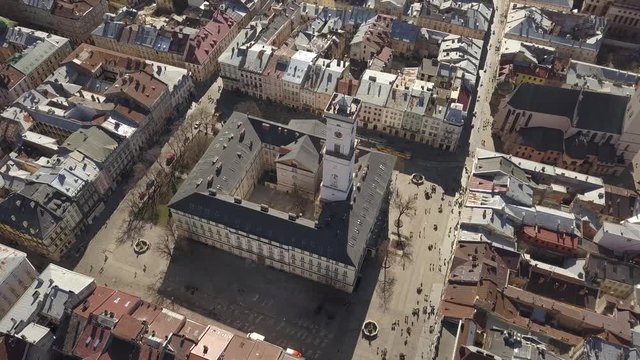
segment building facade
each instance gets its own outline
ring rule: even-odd
[[[30,24],[34,26],[48,30],[71,40],[76,44],[89,39],[91,33],[101,22],[108,9],[108,0],[84,1],[59,0],[49,1],[35,1],[9,0],[5,5],[3,15],[8,17],[22,24]]]
[[[157,26],[162,20],[141,15],[135,10],[124,7],[115,14],[107,14],[103,23],[93,30],[91,34],[92,41],[99,47],[129,55],[188,69],[196,82],[204,82],[218,72],[218,58],[234,37],[238,34],[239,25],[227,12],[219,10],[213,13],[211,19],[202,19],[206,23],[197,29],[178,22],[172,22]]]
[[[640,41],[640,5],[637,1],[631,0],[585,0],[581,8],[581,12],[592,15],[605,17],[608,21],[606,33],[607,37],[611,37],[617,39],[633,43]]]
[[[25,92],[36,87],[56,69],[58,65],[72,51],[70,41],[66,38],[44,32],[18,26],[0,29],[0,58],[4,63],[0,70],[0,107],[4,107],[14,101]]]

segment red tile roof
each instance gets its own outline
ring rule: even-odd
[[[631,341],[631,330],[629,324],[608,316],[560,302],[555,300],[540,296],[512,286],[507,286],[504,290],[504,295],[508,297],[514,302],[523,304],[527,306],[533,306],[544,309],[551,312],[561,314],[563,318],[572,318],[578,329],[581,331],[601,331],[605,330],[628,341]]]
[[[87,320],[88,320],[90,315],[97,309],[104,304],[107,299],[115,293],[115,290],[107,287],[98,285],[93,292],[84,302],[79,305],[74,309],[73,313]]]
[[[140,302],[140,298],[118,290],[107,299],[102,305],[91,313],[96,316],[102,314],[106,312],[110,314],[113,312],[115,319],[120,319],[123,315],[127,314],[131,314],[138,306]]]
[[[170,339],[169,346],[173,349],[174,353],[175,360],[188,360],[190,353],[195,345],[196,345],[196,341],[194,341],[183,336],[174,334]]]
[[[205,334],[201,337],[196,346],[194,346],[191,350],[190,360],[192,357],[196,359],[218,359],[219,357],[224,351],[231,340],[234,336],[232,333],[210,325]],[[268,359],[267,357],[262,359]]]
[[[248,359],[252,351],[255,341],[244,337],[234,336],[231,340],[226,348],[222,354],[221,358],[226,359]]]
[[[565,252],[570,252],[578,248],[576,236],[572,234],[551,231],[537,226],[523,226],[522,232],[525,236],[521,238],[529,243],[533,243],[544,246],[550,249]]]
[[[140,347],[140,352],[138,358],[138,360],[158,360],[160,359],[161,351],[143,343]]]
[[[109,339],[110,335],[109,329],[100,326],[89,322],[80,336],[73,351],[73,355],[81,359],[85,359],[95,355],[96,359],[103,351]]]
[[[132,316],[137,319],[141,321],[145,321],[148,323],[152,323],[157,316],[162,310],[162,307],[155,304],[150,303],[144,300],[137,309],[133,312]]]
[[[164,308],[155,318],[149,327],[149,331],[147,335],[164,340],[168,340],[171,334],[179,331],[184,325],[186,320],[185,316],[171,311]]]
[[[86,71],[93,73],[100,71],[104,66],[114,70],[143,70],[152,66],[146,63],[143,59],[126,55],[87,44],[83,43],[62,61],[60,65],[71,64]]]
[[[142,124],[145,121],[146,117],[145,115],[132,109],[129,107],[120,104],[115,107],[114,111],[119,114],[120,114],[125,117],[138,124]]]
[[[197,342],[207,329],[207,326],[201,324],[191,320],[187,319],[186,323],[178,333],[180,335]]]
[[[187,61],[197,64],[203,64],[209,61],[210,55],[218,45],[230,32],[235,22],[229,15],[221,11],[216,11],[212,20],[199,31],[189,42],[189,51],[187,57]]]
[[[140,71],[131,73],[119,78],[115,81],[113,86],[106,91],[104,95],[111,96],[118,96],[124,94],[146,109],[152,109],[157,102],[168,89],[167,85],[162,82],[146,71]]]
[[[90,1],[78,1],[62,0],[58,0],[54,2],[52,9],[52,14],[58,16],[74,20],[80,19],[88,12],[94,7],[97,6],[97,3]]]
[[[125,313],[118,321],[112,331],[112,335],[116,337],[125,341],[136,341],[140,340],[143,334],[145,327],[142,321],[135,318]]]
[[[12,88],[26,76],[13,67],[7,64],[0,64],[0,88],[8,89]]]

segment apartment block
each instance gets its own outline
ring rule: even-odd
[[[59,62],[63,60],[72,50],[70,41],[66,38],[40,31],[18,26],[4,28],[0,27],[0,59],[4,63],[0,69],[0,107],[4,107],[14,101],[25,92],[36,87],[58,67]]]
[[[514,156],[478,149],[475,157],[464,205],[460,231],[450,260],[449,273],[438,312],[438,324],[434,329],[439,339],[435,358],[462,359],[526,358],[531,359],[576,359],[623,358],[634,353],[634,339],[638,334],[635,320],[629,321],[627,314],[634,318],[637,313],[635,289],[640,269],[633,259],[637,237],[636,224],[611,224],[604,222],[609,204],[620,198],[622,191],[607,189],[602,179]],[[631,243],[632,248],[624,250]]]
[[[193,27],[192,23],[181,22],[172,18],[158,18],[140,14],[135,10],[124,7],[115,14],[107,14],[103,23],[93,30],[91,37],[94,43],[99,47],[129,55],[184,68],[188,70],[197,82],[204,82],[219,71],[217,58],[237,34],[239,29],[237,23],[229,13],[218,9],[209,16],[201,18],[199,22],[201,26]]]
[[[56,260],[83,245],[77,241],[84,229],[104,208],[104,202],[143,150],[164,130],[167,119],[188,108],[193,90],[193,84],[187,70],[136,58],[89,45],[83,44],[61,62],[61,66],[38,87],[23,94],[2,115],[2,123],[13,132],[10,152],[3,160],[2,173],[5,190],[11,193],[0,205],[4,210],[0,212],[0,230],[9,240]]]
[[[592,63],[595,63],[597,55],[601,45],[604,32],[607,26],[607,21],[604,17],[596,16],[584,16],[579,14],[555,12],[544,8],[539,8],[534,6],[512,3],[507,19],[505,33],[506,38],[555,48],[559,57]]]
[[[108,10],[108,0],[84,0],[80,1],[62,0],[55,0],[51,1],[41,0],[30,1],[22,0],[8,0],[4,4],[3,15],[16,21],[22,24],[28,24],[52,32],[69,39],[76,44],[88,40],[92,31],[102,22],[104,16]]]
[[[587,14],[605,17],[608,21],[608,25],[606,31],[606,36],[619,40],[632,43],[637,43],[640,39],[640,5],[637,1],[631,0],[585,0],[582,4],[581,12]]]

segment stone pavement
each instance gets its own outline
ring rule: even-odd
[[[402,234],[411,238],[408,248],[412,258],[406,259],[397,254],[391,255],[391,263],[386,276],[395,278],[395,283],[391,289],[391,296],[387,301],[383,300],[381,283],[384,276],[384,268],[379,274],[378,285],[367,311],[366,318],[376,321],[381,328],[378,337],[370,342],[363,338],[358,340],[353,359],[381,359],[385,350],[388,359],[394,359],[404,353],[407,359],[420,358],[427,355],[424,349],[429,349],[432,335],[425,335],[433,324],[434,316],[428,314],[436,305],[433,301],[432,287],[439,288],[444,280],[444,266],[441,253],[443,246],[447,247],[448,232],[447,225],[454,202],[451,196],[445,195],[441,187],[436,184],[436,192],[428,201],[424,196],[425,189],[430,192],[432,183],[428,182],[418,187],[410,182],[410,175],[395,172],[394,177],[395,187],[404,195],[417,196],[417,209],[412,218],[403,218]],[[397,212],[392,208],[389,215],[390,238],[396,237],[394,223]],[[443,207],[442,212],[437,211],[441,203]],[[433,171],[448,171],[445,169],[433,169]],[[417,308],[417,314],[412,313]],[[422,311],[426,308],[427,313]]]

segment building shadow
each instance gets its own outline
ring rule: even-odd
[[[374,258],[367,258],[363,266],[362,275],[352,295],[319,283],[263,265],[259,265],[251,261],[194,241],[189,241],[184,249],[174,254],[160,283],[158,293],[175,303],[211,319],[246,333],[257,332],[265,336],[267,341],[285,348],[294,348],[301,351],[307,359],[351,359],[361,332],[361,327],[367,313],[377,281],[380,265]]]

